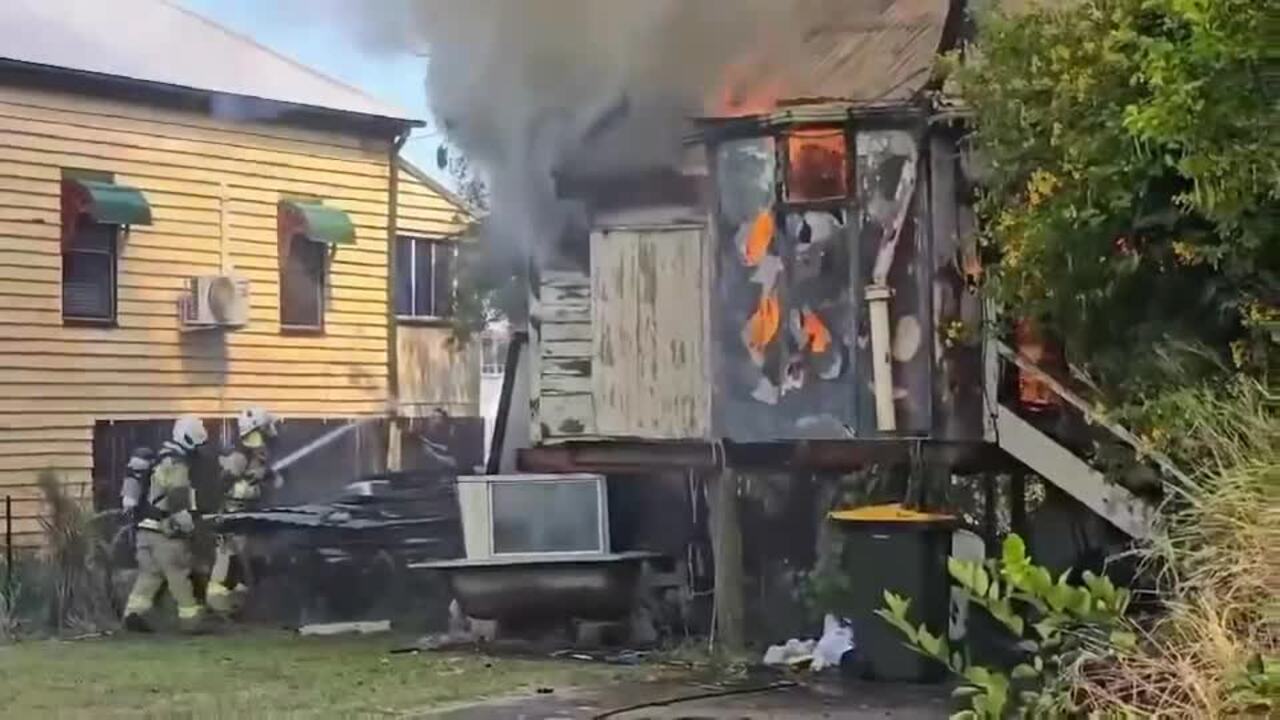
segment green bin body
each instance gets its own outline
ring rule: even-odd
[[[947,636],[949,623],[950,583],[946,565],[955,523],[952,518],[927,516],[920,519],[888,521],[833,519],[845,534],[844,568],[852,580],[852,592],[845,615],[853,624],[855,649],[854,673],[868,680],[935,682],[944,678],[947,671],[943,665],[908,648],[901,632],[874,613],[885,607],[884,594],[886,590],[911,600],[908,619],[916,626],[923,622],[931,633]]]

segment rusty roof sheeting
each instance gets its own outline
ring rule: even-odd
[[[791,0],[797,4],[796,17],[822,18],[805,32],[799,49],[784,54],[790,59],[781,66],[765,52],[748,62],[759,72],[751,73],[760,84],[776,86],[779,103],[784,105],[826,101],[867,102],[891,102],[908,100],[918,94],[929,80],[942,40],[950,3],[946,0]]]

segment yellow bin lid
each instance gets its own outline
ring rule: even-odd
[[[954,521],[955,517],[951,515],[918,511],[903,508],[898,502],[889,504],[865,506],[849,509],[832,511],[828,515],[829,519],[841,522],[946,522]]]

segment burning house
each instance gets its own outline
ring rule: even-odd
[[[484,620],[564,613],[587,617],[631,606],[592,593],[644,584],[665,602],[648,607],[673,632],[751,628],[757,639],[781,640],[800,630],[810,578],[832,560],[832,510],[893,504],[949,516],[979,554],[1008,529],[1028,534],[1039,561],[1061,567],[1149,530],[1149,503],[1128,489],[1107,483],[1071,422],[1091,413],[1065,386],[1062,373],[1037,367],[1054,356],[1025,324],[1009,349],[993,329],[1006,322],[978,293],[982,271],[971,201],[980,165],[964,149],[965,118],[946,99],[932,68],[967,32],[961,0],[725,0],[721,2],[550,0],[545,2],[389,0],[343,16],[403,51],[429,52],[431,108],[454,144],[481,168],[490,194],[484,248],[528,261],[529,313],[513,313],[486,475],[460,478],[456,490],[465,557],[418,564],[449,573],[463,609]],[[871,550],[846,568],[856,575],[873,573]],[[1134,444],[1123,428],[1106,427],[1113,440]]]
[[[783,632],[803,576],[822,560],[827,510],[895,499],[976,519],[969,526],[991,546],[1002,514],[1044,548],[1071,546],[1065,528],[1089,540],[1062,553],[1064,564],[1149,530],[1150,504],[1122,486],[1110,485],[1074,444],[1006,389],[1014,375],[1050,394],[1053,412],[1090,413],[1060,382],[989,332],[997,318],[978,293],[981,265],[973,228],[974,163],[963,147],[963,119],[945,102],[932,72],[937,55],[956,45],[962,31],[963,4],[939,0],[890,0],[821,17],[779,61],[764,43],[735,58],[687,126],[682,147],[670,163],[600,163],[592,133],[554,169],[556,197],[579,213],[555,251],[542,254],[533,275],[531,319],[517,363],[509,363],[490,472],[607,474],[613,551],[657,551],[675,559],[672,573],[691,598],[714,585],[722,624],[721,596],[751,588],[750,626],[765,634]],[[1030,518],[1024,482],[1038,477],[1046,496]],[[1123,428],[1107,427],[1122,442],[1133,443]],[[954,499],[972,489],[977,499],[967,505]],[[628,110],[625,100],[600,120]]]

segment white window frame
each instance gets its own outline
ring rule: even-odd
[[[595,557],[611,554],[607,480],[604,476],[591,474],[566,474],[562,475],[518,475],[464,476],[458,478],[460,507],[468,549],[468,559],[551,559],[563,557]],[[495,545],[494,530],[493,491],[497,485],[507,483],[558,483],[592,481],[596,482],[597,549],[589,550],[524,552],[497,552]]]
[[[481,375],[489,377],[500,377],[504,374],[509,348],[510,338],[506,335],[498,335],[490,333],[484,333],[481,338]],[[488,362],[487,355],[492,355],[493,362]]]
[[[458,248],[455,241],[418,235],[397,234],[396,243],[408,242],[410,248],[408,268],[403,268],[397,257],[396,272],[408,272],[410,285],[409,294],[409,304],[411,309],[416,307],[419,279],[417,258],[419,251],[424,245],[430,247],[431,256],[430,269],[432,278],[430,314],[402,313],[399,308],[395,308],[397,319],[407,321],[442,321],[453,317],[452,309],[448,315],[441,315],[435,306],[437,299],[434,285],[437,262],[437,254],[442,248],[453,254],[449,277],[451,299],[456,303],[457,289],[457,274]],[[394,288],[398,291],[400,278],[393,278]],[[398,253],[398,246],[392,250]]]

